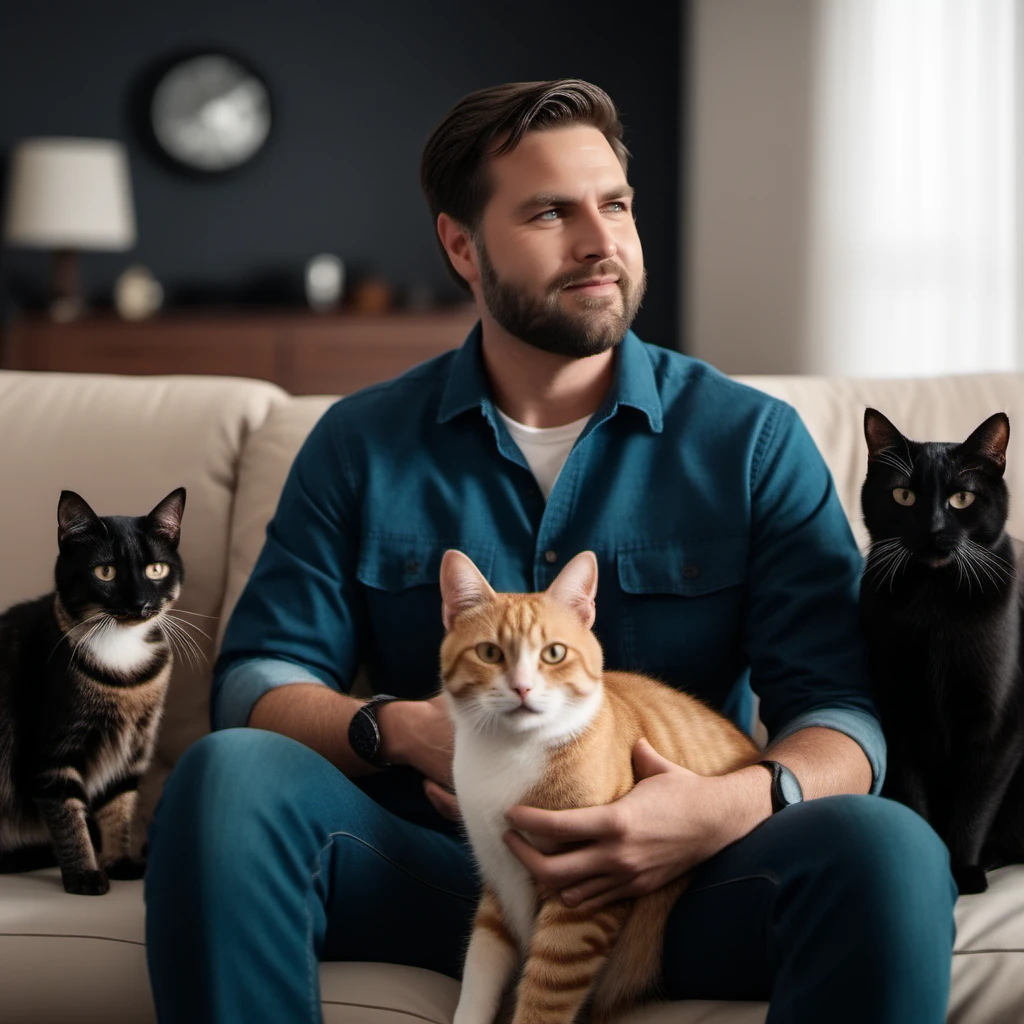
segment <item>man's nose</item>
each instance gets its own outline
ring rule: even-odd
[[[578,235],[574,247],[574,256],[580,263],[613,258],[618,251],[612,225],[605,219],[599,210],[581,212],[578,218]]]

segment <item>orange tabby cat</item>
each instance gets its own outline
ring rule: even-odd
[[[753,742],[722,716],[695,699],[646,676],[603,670],[603,652],[593,632],[598,561],[591,551],[577,555],[542,594],[496,594],[470,559],[458,551],[448,551],[443,558],[440,577],[446,635],[441,648],[441,675],[455,734],[454,781],[462,817],[485,884],[467,951],[462,989],[453,1024],[491,1024],[516,967],[522,962],[513,1024],[570,1024],[593,992],[591,1020],[604,1021],[650,994],[658,976],[666,919],[685,884],[685,876],[646,896],[616,902],[595,912],[566,907],[557,896],[546,897],[503,841],[505,809],[514,804],[561,809],[608,804],[633,788],[632,749],[642,736],[663,756],[702,775],[722,774],[757,761],[760,755]]]

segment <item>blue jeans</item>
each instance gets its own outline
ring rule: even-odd
[[[210,734],[188,749],[169,779],[151,830],[145,890],[148,964],[161,1024],[320,1022],[319,960],[383,961],[424,967],[458,978],[479,887],[468,846],[431,811],[411,770],[351,781],[306,746],[265,730],[237,729]],[[901,805],[878,797],[846,796],[809,801],[773,817],[699,868],[668,921],[663,963],[664,988],[669,998],[771,1000],[769,1023],[941,1024],[945,1019],[954,932],[952,908],[956,898],[944,845],[924,821]]]

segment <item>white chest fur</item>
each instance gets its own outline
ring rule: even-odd
[[[548,754],[541,744],[518,737],[513,738],[484,734],[457,722],[455,728],[454,780],[461,813],[483,878],[498,896],[506,922],[524,950],[532,932],[535,909],[535,889],[528,872],[509,850],[502,837],[509,827],[503,815],[507,808],[519,802],[540,780],[547,766]]]
[[[151,621],[134,625],[125,625],[113,624],[98,630],[86,643],[91,657],[100,665],[109,671],[126,674],[130,674],[143,666],[153,655],[153,645],[146,642],[146,637],[153,627]]]

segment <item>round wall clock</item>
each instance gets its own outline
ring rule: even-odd
[[[149,128],[161,153],[180,167],[202,174],[216,174],[232,170],[250,161],[266,144],[272,125],[271,97],[266,83],[256,71],[240,58],[222,52],[210,51],[182,57],[165,69],[153,86],[148,105]]]

